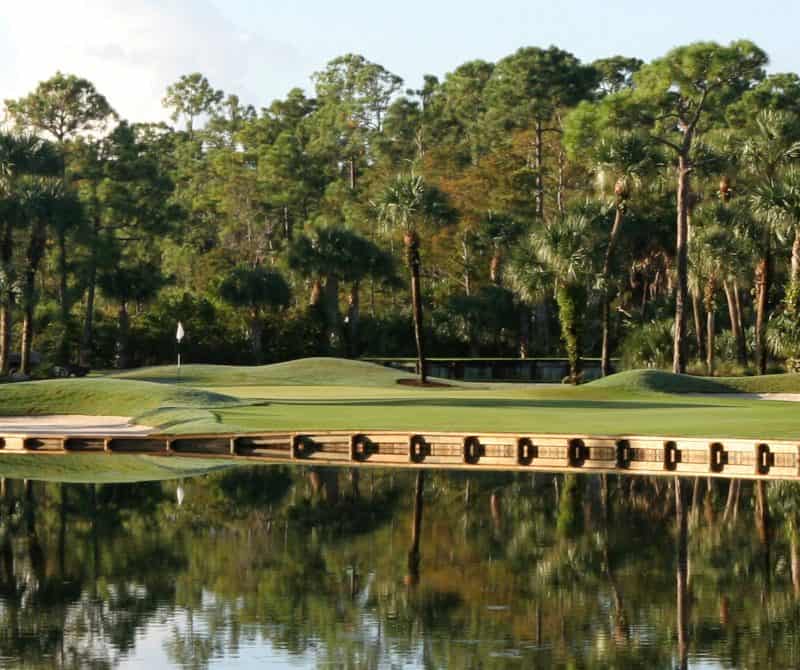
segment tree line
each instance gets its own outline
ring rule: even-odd
[[[60,72],[20,99],[5,101],[5,124],[0,132],[0,373],[30,373],[37,358],[49,364],[123,367],[172,361],[176,321],[186,324],[188,359],[196,361],[258,363],[308,355],[417,355],[422,376],[424,355],[568,356],[571,382],[580,381],[582,356],[599,355],[606,374],[615,355],[627,366],[671,367],[675,372],[798,369],[800,360],[800,78],[794,73],[766,74],[767,54],[750,41],[702,42],[679,47],[650,62],[620,55],[585,63],[560,48],[521,48],[498,62],[469,61],[440,78],[426,74],[419,88],[406,88],[401,78],[358,54],[337,57],[313,76],[313,93],[297,89],[259,110],[216,88],[200,73],[188,74],[169,86],[163,99],[172,124],[125,121],[89,80]]]

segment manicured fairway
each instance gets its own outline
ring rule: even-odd
[[[180,433],[323,429],[392,429],[414,431],[434,430],[635,435],[701,436],[800,440],[800,404],[742,398],[736,392],[800,392],[800,375],[778,375],[764,378],[718,379],[693,378],[652,371],[624,373],[576,388],[559,385],[474,384],[456,383],[444,388],[421,388],[399,385],[397,379],[410,378],[408,374],[367,363],[334,359],[309,359],[259,368],[185,366],[179,379],[171,367],[141,369],[113,377],[18,384],[0,386],[0,413],[7,415],[56,413],[129,414],[162,432]],[[6,471],[7,461],[18,456],[0,457],[0,475]],[[154,478],[150,470],[143,478]]]

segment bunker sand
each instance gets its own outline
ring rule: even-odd
[[[148,426],[131,424],[131,417],[117,416],[60,415],[40,415],[34,416],[0,417],[0,433],[21,433],[32,435],[78,434],[85,435],[118,435],[145,436],[154,430]]]

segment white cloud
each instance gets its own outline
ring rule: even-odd
[[[271,40],[265,40],[232,24],[207,0],[75,0],[71,2],[39,0],[4,0],[0,15],[0,61],[11,66],[0,69],[0,98],[18,97],[32,90],[38,82],[51,76],[58,70],[89,78],[123,117],[138,121],[163,119],[167,116],[160,103],[167,86],[183,74],[199,71],[206,75],[214,86],[239,95],[246,102],[265,105],[271,98],[285,94],[284,87],[268,86],[270,69],[280,73],[276,80],[283,84],[286,72],[301,72],[301,58],[291,46]],[[255,90],[254,81],[260,79],[258,69],[263,69],[267,90]]]

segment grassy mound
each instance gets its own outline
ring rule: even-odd
[[[676,374],[660,370],[646,369],[625,371],[602,378],[589,383],[583,388],[602,389],[632,393],[719,393],[734,392],[718,379]]]
[[[309,386],[362,386],[373,387],[394,386],[399,379],[414,378],[408,373],[388,368],[372,363],[346,359],[318,357],[302,359],[264,366],[241,366],[187,365],[182,367],[179,378],[175,366],[163,366],[143,368],[113,375],[118,379],[132,379],[151,382],[212,387],[237,386],[275,386],[286,385]]]
[[[86,378],[37,381],[0,385],[0,415],[9,416],[56,414],[112,415],[135,416],[166,406],[193,408],[239,404],[239,399],[221,394],[195,389],[146,382],[104,378]]]
[[[675,374],[660,370],[633,370],[619,373],[588,383],[585,388],[602,389],[632,393],[644,393],[648,392],[680,394],[685,393],[800,393],[800,374],[784,374],[744,377],[704,377]]]

